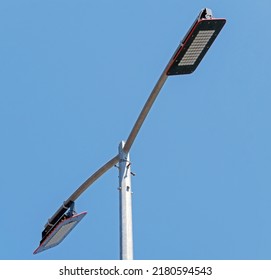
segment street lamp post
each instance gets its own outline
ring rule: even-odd
[[[132,198],[131,175],[131,165],[129,153],[126,153],[123,149],[125,145],[124,141],[122,141],[119,146],[119,192],[120,196],[119,200],[120,210],[120,259],[130,260],[133,259],[133,240],[132,219]]]
[[[133,260],[133,244],[132,221],[132,205],[131,166],[129,152],[136,137],[153,104],[166,81],[168,76],[175,75],[189,74],[194,72],[225,24],[226,20],[219,18],[214,18],[210,9],[204,8],[200,13],[180,44],[162,73],[138,117],[126,141],[122,141],[119,146],[119,153],[106,163],[86,180],[63,204],[47,222],[42,233],[42,239],[39,247],[33,252],[35,254],[58,245],[87,213],[85,212],[78,214],[73,211],[75,200],[97,180],[101,176],[112,167],[118,164],[119,174],[120,214],[120,259]]]

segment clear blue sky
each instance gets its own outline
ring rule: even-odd
[[[172,54],[202,8],[210,7],[216,17],[226,17],[227,24],[193,75],[169,78],[141,130],[131,151],[132,168],[137,175],[133,179],[134,259],[271,259],[271,110],[270,73],[271,57],[270,53],[271,33],[269,29],[271,4],[269,0],[249,1],[169,1],[145,0],[131,1],[45,0],[0,0],[0,131],[0,186],[1,208],[0,259],[119,259],[118,172],[114,167],[95,183],[76,203],[77,212],[88,211],[88,214],[61,245],[38,255],[32,255],[40,240],[44,224],[77,187],[103,164],[117,154],[119,142],[126,139],[145,101]]]

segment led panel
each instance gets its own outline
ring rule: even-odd
[[[178,48],[173,57],[172,61],[169,65],[167,72],[167,75],[172,75],[189,74],[195,71],[195,70],[212,44],[223,27],[226,21],[225,19],[201,19],[196,21]]]
[[[189,48],[187,50],[183,57],[178,64],[178,66],[194,65],[197,59],[200,55],[208,43],[215,31],[213,30],[200,30],[193,41]]]
[[[58,223],[55,227],[48,235],[45,239],[43,239],[40,245],[32,254],[36,254],[56,246],[64,240],[65,238],[72,230],[82,219],[87,213],[88,212],[83,212],[79,214],[77,214],[69,218],[67,218]]]

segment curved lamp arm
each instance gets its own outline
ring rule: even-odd
[[[119,155],[117,155],[105,164],[93,174],[80,186],[77,189],[63,204],[48,221],[46,225],[45,226],[45,230],[48,231],[61,217],[67,210],[74,201],[100,177],[107,171],[117,163],[118,163],[119,159]]]

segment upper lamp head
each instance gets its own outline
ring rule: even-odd
[[[195,71],[201,61],[211,46],[222,29],[226,22],[226,19],[218,18],[213,18],[211,9],[206,8],[201,11],[199,15],[178,47],[174,54],[172,59],[168,66],[167,75],[174,75],[189,74]]]

